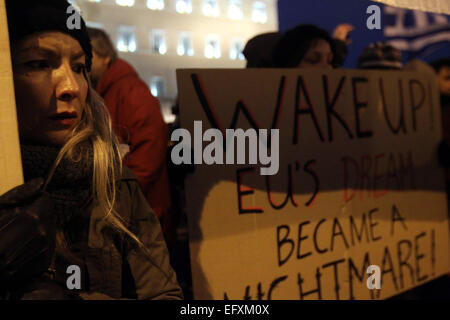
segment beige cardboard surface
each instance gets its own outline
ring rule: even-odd
[[[449,271],[449,229],[443,172],[438,163],[436,149],[441,138],[440,105],[435,80],[424,74],[408,72],[339,70],[325,71],[274,70],[177,70],[177,78],[179,91],[181,126],[191,132],[194,148],[194,121],[202,120],[203,132],[213,126],[223,129],[230,128],[234,118],[236,128],[280,128],[280,167],[276,176],[261,176],[257,165],[196,165],[195,173],[188,176],[185,184],[194,293],[196,299],[373,299],[384,299],[431,280]],[[366,283],[368,276],[366,270],[369,265],[378,265],[381,270],[381,290],[368,290]],[[233,119],[237,106],[245,106],[248,112],[243,107]],[[312,111],[308,113],[298,113],[295,108]]]
[[[5,8],[4,0],[0,0],[0,86],[1,90],[0,99],[0,195],[12,188],[24,182],[23,181],[19,142],[17,124],[13,83],[9,44],[8,32]]]

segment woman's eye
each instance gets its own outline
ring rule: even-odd
[[[46,69],[50,67],[50,64],[45,60],[32,60],[34,61],[29,61],[25,63],[26,66],[37,70]]]
[[[86,69],[86,65],[82,63],[77,64],[75,65],[73,70],[75,70],[73,71],[77,73],[81,73]]]

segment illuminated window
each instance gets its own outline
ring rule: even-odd
[[[244,60],[244,56],[242,52],[244,47],[243,41],[239,39],[233,39],[231,43],[230,55],[230,59],[234,60],[238,59],[240,60]]]
[[[147,7],[152,10],[163,10],[165,6],[164,1],[165,0],[147,0]]]
[[[134,5],[135,1],[136,0],[115,0],[116,4],[120,6],[125,6],[132,7]]]
[[[163,78],[159,76],[154,76],[156,77],[152,77],[150,85],[152,95],[156,97],[160,98],[165,96],[165,83],[164,78]]]
[[[177,49],[177,54],[181,56],[185,55],[192,56],[194,55],[194,52],[192,42],[192,35],[189,33],[184,32],[180,33],[179,38]]]
[[[217,35],[208,35],[206,39],[205,50],[205,57],[209,59],[216,58],[214,59],[219,59],[221,56],[221,50],[220,48],[219,39]]]
[[[256,22],[262,23],[266,23],[267,21],[266,4],[258,1],[253,3],[252,18],[253,21]]]
[[[235,20],[239,20],[243,19],[242,5],[241,0],[230,0],[229,4],[228,13],[228,17],[231,19]]]
[[[165,38],[165,32],[162,30],[152,30],[151,37],[152,52],[155,53],[163,55],[167,53],[167,48]]]
[[[117,45],[117,49],[122,52],[135,52],[137,47],[136,42],[135,32],[135,28],[134,27],[126,26],[120,26],[119,28]]]
[[[179,13],[184,14],[184,13],[188,14],[192,13],[192,5],[191,0],[176,0],[176,11]]]
[[[220,12],[219,7],[217,0],[204,0],[204,2],[202,10],[203,14],[206,16],[218,17]]]

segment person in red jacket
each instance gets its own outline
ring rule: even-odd
[[[103,98],[111,116],[113,129],[120,141],[124,165],[128,166],[138,176],[140,187],[148,202],[159,218],[169,247],[173,244],[174,232],[168,215],[170,206],[170,193],[165,159],[166,155],[168,138],[168,128],[162,116],[158,99],[153,96],[145,82],[141,80],[132,66],[118,57],[114,47],[108,35],[102,29],[88,28],[93,50],[93,56],[91,76],[94,88]]]

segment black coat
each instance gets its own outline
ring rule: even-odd
[[[170,265],[169,254],[163,237],[159,220],[148,204],[140,189],[137,178],[128,168],[124,167],[117,199],[116,208],[128,229],[134,233],[142,242],[148,250],[151,256],[147,256],[125,237],[112,230],[108,223],[103,220],[101,211],[91,205],[85,218],[90,222],[75,226],[77,235],[71,237],[73,256],[65,256],[57,255],[55,267],[56,271],[56,276],[55,280],[64,285],[69,275],[65,273],[69,265],[81,265],[82,285],[79,295],[84,299],[118,299],[122,298],[137,299],[183,299],[182,291],[178,284],[175,273]],[[82,225],[85,229],[84,233]]]

